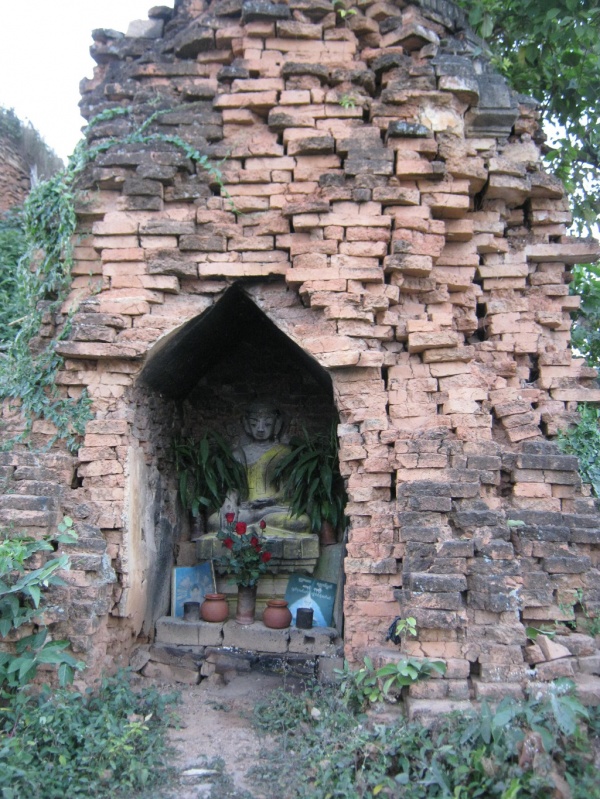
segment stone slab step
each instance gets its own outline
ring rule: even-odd
[[[265,653],[282,654],[286,653],[311,656],[338,657],[343,655],[343,643],[334,627],[314,627],[308,630],[292,627],[280,630],[268,628],[259,619],[250,625],[240,625],[234,620],[218,623],[201,621],[189,622],[177,617],[162,617],[156,623],[156,644],[163,646],[182,646],[186,647],[209,646],[221,646]]]

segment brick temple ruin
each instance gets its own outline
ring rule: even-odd
[[[36,181],[47,179],[65,166],[60,158],[46,145],[32,125],[21,122],[12,110],[0,108],[0,215],[13,207],[22,204]]]
[[[577,402],[600,402],[595,373],[569,349],[570,314],[579,300],[568,293],[569,267],[598,258],[597,243],[568,236],[570,217],[563,187],[541,167],[542,136],[535,101],[516,94],[494,70],[460,10],[449,0],[358,0],[344,16],[327,0],[176,0],[175,10],[157,6],[125,33],[93,31],[94,78],[82,81],[82,113],[89,120],[109,110],[87,130],[90,145],[115,141],[93,161],[80,184],[73,290],[63,312],[76,307],[71,335],[57,347],[65,362],[57,381],[70,397],[88,390],[94,414],[76,458],[56,444],[48,453],[17,449],[1,456],[6,494],[0,499],[1,519],[39,532],[53,529],[64,512],[75,518],[80,535],[53,626],[89,664],[88,676],[129,660],[153,674],[180,660],[182,672],[211,674],[223,653],[297,659],[311,655],[323,674],[325,658],[343,655],[356,665],[368,653],[380,663],[408,654],[444,659],[447,676],[418,685],[413,695],[458,700],[521,694],[528,682],[600,673],[600,660],[593,639],[578,632],[560,638],[567,650],[542,651],[527,639],[526,626],[567,619],[582,590],[591,611],[600,607],[600,532],[596,503],[578,476],[576,458],[561,454],[552,439],[576,417]],[[308,637],[293,629],[273,639],[258,622],[249,631],[174,622],[168,615],[171,568],[196,562],[198,549],[178,500],[168,443],[177,430],[193,434],[215,425],[235,439],[244,403],[263,394],[276,398],[293,429],[320,430],[338,413],[339,456],[349,499],[343,573],[343,624]],[[395,617],[415,617],[419,634],[397,646],[384,639]],[[277,572],[261,582],[261,598],[283,592],[286,575]],[[223,181],[188,157],[195,149],[222,170]],[[15,411],[5,406],[3,436],[12,435],[21,423]],[[40,449],[53,434],[50,424],[37,422],[32,437]],[[48,319],[41,336],[51,336],[66,318]],[[138,140],[122,141],[142,126]]]

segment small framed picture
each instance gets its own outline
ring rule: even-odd
[[[319,580],[299,574],[291,574],[285,595],[295,625],[297,608],[310,608],[314,610],[313,621],[313,626],[332,627],[333,613],[337,586],[333,583]]]
[[[174,567],[172,573],[171,615],[175,617],[183,617],[183,606],[185,602],[196,602],[203,603],[206,593],[216,593],[214,570],[212,561],[205,561],[194,566]]]

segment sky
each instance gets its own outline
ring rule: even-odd
[[[81,128],[85,123],[79,114],[79,82],[83,77],[92,77],[95,62],[90,58],[91,30],[98,28],[111,28],[125,33],[131,20],[148,19],[148,10],[157,5],[174,6],[172,0],[72,0],[0,0],[0,106],[12,108],[21,120],[31,122],[49,146],[65,161],[81,136]]]

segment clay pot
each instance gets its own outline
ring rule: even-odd
[[[273,599],[267,601],[267,607],[263,613],[263,622],[266,627],[274,629],[283,629],[289,627],[292,619],[292,615],[288,607],[287,601],[279,599]]]
[[[257,585],[249,586],[240,586],[238,588],[236,615],[235,619],[237,623],[244,625],[249,625],[254,623],[256,602],[257,589]]]
[[[201,617],[204,621],[217,623],[225,621],[228,617],[229,611],[228,604],[226,600],[226,595],[221,593],[210,593],[205,595],[205,599],[200,608]]]
[[[337,540],[336,531],[331,522],[327,521],[322,521],[321,527],[319,531],[319,540],[321,547],[324,547],[336,544]]]

